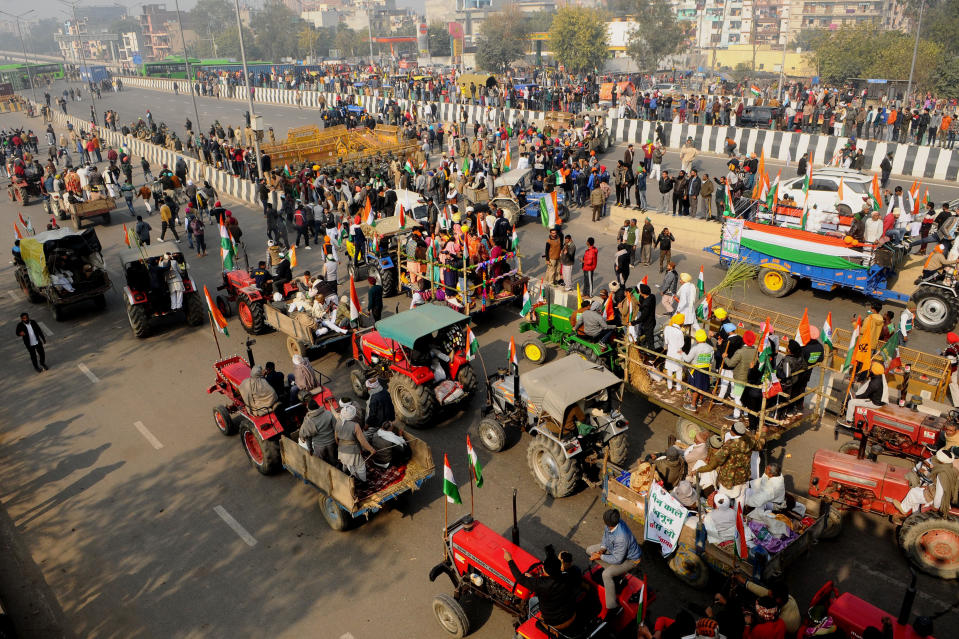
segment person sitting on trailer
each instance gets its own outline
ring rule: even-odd
[[[561,631],[573,625],[577,617],[576,605],[581,579],[577,571],[572,570],[564,571],[562,563],[551,546],[546,546],[546,555],[542,563],[542,576],[534,576],[529,573],[523,573],[518,567],[508,550],[504,549],[503,556],[516,583],[526,588],[538,597],[542,622],[552,628]]]
[[[763,475],[749,482],[746,487],[744,505],[748,507],[769,510],[778,510],[784,508],[786,503],[784,478],[781,474],[780,467],[777,463],[769,463]]]

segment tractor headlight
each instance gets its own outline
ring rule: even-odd
[[[376,355],[372,355],[370,359],[371,363],[375,365],[375,364],[379,364],[380,360],[380,358]]]
[[[482,575],[475,573],[470,573],[470,580],[473,586],[477,588],[481,588],[484,583],[484,579]]]

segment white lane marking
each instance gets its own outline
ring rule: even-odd
[[[77,366],[82,373],[93,383],[97,383],[101,380],[83,363],[79,363]]]
[[[214,510],[218,515],[248,546],[252,547],[256,545],[257,541],[251,534],[220,505],[216,505]]]
[[[341,635],[339,639],[355,639],[353,635],[348,632]]]
[[[38,324],[45,335],[52,336],[55,334],[46,324],[41,321],[38,321]]]
[[[144,438],[157,450],[163,448],[163,445],[141,421],[135,421],[134,425]]]

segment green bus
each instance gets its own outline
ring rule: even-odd
[[[186,79],[187,75],[187,70],[185,58],[181,56],[169,56],[163,60],[154,62],[147,62],[142,65],[142,75],[146,77],[181,79]],[[232,60],[224,59],[202,59],[190,58],[189,61],[192,69],[227,64],[233,64]]]
[[[0,65],[0,83],[10,83],[15,90],[29,89],[29,78],[31,74],[34,78],[47,79],[62,79],[64,76],[64,69],[62,63],[25,64],[14,64]]]

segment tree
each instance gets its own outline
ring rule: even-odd
[[[273,62],[279,61],[284,57],[297,57],[297,39],[289,37],[291,32],[297,29],[297,25],[300,21],[299,17],[278,0],[269,0],[264,6],[263,10],[255,14],[250,24],[255,36],[255,42],[268,61]]]
[[[668,0],[636,0],[634,14],[638,26],[630,35],[627,46],[627,52],[641,70],[652,72],[657,70],[661,61],[671,55],[678,52],[686,36],[686,29],[679,24]]]
[[[240,60],[241,56],[238,33],[234,22],[232,28],[226,27],[214,35],[216,45],[217,53],[220,57]],[[243,30],[244,44],[246,51],[247,60],[255,60],[263,57],[259,48],[255,41],[253,32],[248,28],[244,26]]]
[[[493,72],[506,72],[511,62],[523,57],[527,52],[529,31],[524,16],[518,9],[511,7],[501,12],[490,15],[482,25],[482,32],[477,41],[477,63],[481,68]]]
[[[602,67],[604,61],[609,57],[608,36],[603,14],[593,9],[574,7],[563,7],[556,13],[550,32],[550,49],[558,61],[565,66],[567,71],[575,73],[583,73],[597,70]]]
[[[228,0],[198,0],[194,8],[189,11],[184,23],[198,32],[214,32],[231,28],[235,30],[236,20],[234,4]]]
[[[556,12],[551,10],[543,10],[532,13],[524,13],[524,17],[526,22],[526,27],[530,33],[535,33],[548,32],[551,28]]]
[[[432,22],[428,28],[428,45],[430,56],[445,57],[451,55],[451,44],[450,37],[447,25],[441,22]]]
[[[927,3],[922,19],[922,37],[940,45],[949,53],[953,55],[959,54],[959,0],[936,0]]]

